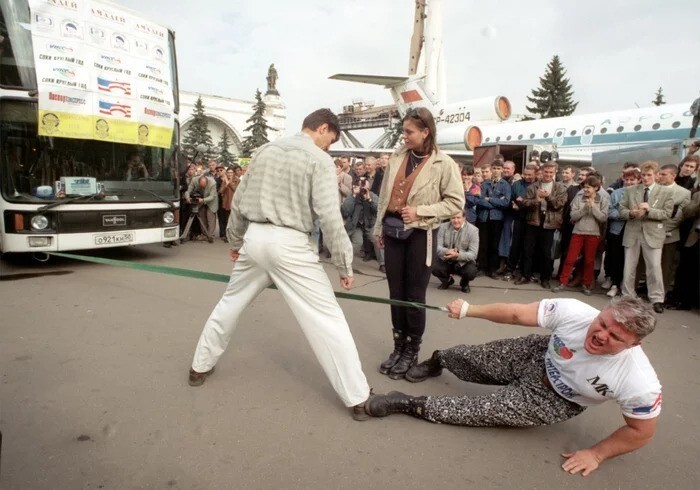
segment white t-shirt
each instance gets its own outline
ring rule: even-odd
[[[612,399],[616,400],[625,416],[638,419],[649,419],[659,415],[661,408],[661,386],[656,374],[641,346],[632,347],[614,355],[591,355],[585,350],[584,343],[589,326],[600,311],[576,299],[545,299],[540,302],[538,312],[538,325],[552,332],[545,358],[545,368],[552,387],[563,397],[582,406],[596,405]]]

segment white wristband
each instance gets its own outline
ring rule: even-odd
[[[465,301],[463,301],[459,315],[459,319],[461,319],[466,318],[469,307],[469,303]]]

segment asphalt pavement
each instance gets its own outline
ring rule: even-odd
[[[595,488],[700,489],[699,359],[700,327],[698,312],[667,311],[659,317],[658,330],[642,343],[663,384],[663,408],[655,439],[642,450],[608,461],[587,478],[563,473],[561,453],[591,446],[624,423],[614,402],[591,408],[572,420],[552,426],[531,429],[467,428],[433,424],[402,415],[355,423],[326,380],[289,309],[275,290],[265,290],[246,312],[215,372],[201,388],[187,385],[187,373],[202,326],[223,291],[225,284],[55,258],[46,264],[3,258],[0,262],[0,429],[3,435],[0,469],[0,489],[138,489],[142,488],[231,489]],[[448,373],[420,384],[392,380],[377,373],[377,366],[391,350],[389,306],[341,299],[369,381],[375,392],[398,390],[417,395],[483,393],[495,388],[463,383]],[[154,246],[101,250],[99,256],[227,274],[231,268],[225,243],[190,243],[170,249]],[[496,325],[480,320],[450,320],[445,313],[430,311],[421,360],[435,349],[533,333],[530,328]],[[473,303],[537,301],[552,294],[535,284],[519,286],[479,277],[468,296],[456,289],[436,290],[437,280],[430,282],[427,303],[440,306],[461,295]],[[374,263],[356,260],[356,289],[357,294],[388,297],[387,282]],[[601,308],[609,301],[600,290],[589,298],[576,291],[566,294]],[[339,291],[335,269],[328,263],[323,264]]]

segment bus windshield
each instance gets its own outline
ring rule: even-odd
[[[173,143],[169,149],[82,139],[73,139],[38,136],[37,119],[37,104],[28,100],[0,99],[0,185],[3,198],[7,201],[28,203],[51,202],[68,197],[59,184],[62,178],[73,177],[95,178],[98,192],[102,193],[105,200],[120,201],[154,201],[159,199],[154,194],[171,200],[178,197],[176,147],[178,126],[173,133]]]

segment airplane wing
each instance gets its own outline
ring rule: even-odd
[[[377,85],[383,86],[387,88],[407,81],[409,77],[385,76],[354,74],[336,74],[329,77],[330,79]]]

